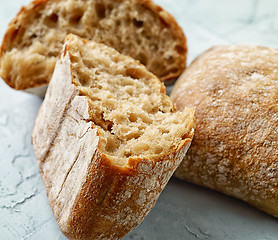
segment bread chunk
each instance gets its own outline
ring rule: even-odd
[[[14,20],[10,23],[2,44],[0,52],[0,75],[10,87],[38,94],[43,95],[52,74],[66,35],[72,33],[86,39],[93,40],[107,45],[116,49],[123,54],[130,56],[138,60],[163,81],[175,78],[180,75],[185,66],[187,49],[185,36],[173,17],[167,12],[149,0],[35,0],[27,6],[22,8]]]
[[[67,37],[44,100],[37,117],[32,136],[32,141],[51,208],[61,230],[70,239],[120,239],[139,224],[152,208],[164,187],[183,158],[190,144],[193,134],[194,109],[186,109],[182,112],[176,110],[175,106],[166,94],[164,85],[140,63],[129,57],[122,55],[115,50],[99,43],[85,40],[73,35]]]
[[[276,49],[258,46],[240,45],[214,47],[197,58],[178,80],[173,90],[171,97],[181,111],[186,106],[196,106],[196,130],[191,147],[183,162],[175,173],[177,177],[224,193],[238,198],[278,218],[278,103],[278,50]]]

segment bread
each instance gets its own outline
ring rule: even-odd
[[[243,200],[252,205],[278,218],[278,79],[278,50],[260,46],[236,45],[214,47],[197,58],[184,73],[177,82],[171,95],[172,100],[177,104],[178,109],[182,110],[186,106],[196,106],[196,130],[191,147],[182,163],[175,173],[177,177],[224,193]]]
[[[27,6],[22,8],[9,25],[0,50],[0,75],[10,87],[20,90],[25,90],[36,94],[43,95],[47,84],[52,76],[53,70],[64,40],[69,32],[88,39],[103,43],[116,49],[123,54],[128,55],[138,60],[163,81],[169,80],[178,77],[185,67],[187,49],[185,36],[173,17],[150,0],[35,0]]]
[[[122,55],[113,49],[101,44],[85,40],[73,35],[68,35],[63,50],[58,61],[44,101],[37,116],[32,136],[32,142],[51,208],[61,230],[70,239],[117,239],[121,238],[138,225],[153,207],[159,195],[184,156],[190,144],[193,133],[194,109],[186,109],[182,112],[177,111],[174,105],[166,94],[164,85],[140,63],[127,56]]]

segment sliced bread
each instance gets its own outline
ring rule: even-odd
[[[129,57],[122,55],[115,50],[102,44],[85,40],[73,35],[68,35],[58,61],[43,103],[39,111],[35,124],[32,136],[32,141],[43,181],[45,185],[50,205],[61,230],[69,239],[120,239],[139,224],[152,208],[164,187],[183,158],[190,144],[193,133],[194,109],[186,109],[182,112],[176,110],[175,106],[166,94],[164,85],[140,63]]]
[[[9,25],[0,50],[0,75],[10,87],[20,90],[24,90],[44,96],[45,89],[51,77],[66,35],[72,33],[87,39],[103,43],[116,49],[123,54],[130,56],[138,60],[163,81],[175,78],[180,75],[185,66],[187,49],[185,37],[182,30],[171,15],[149,0],[35,0],[27,6],[22,8]]]

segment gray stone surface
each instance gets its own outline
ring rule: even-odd
[[[42,100],[35,96],[12,90],[0,80],[0,240],[28,239],[33,240],[66,240],[63,234],[59,231],[48,204],[44,188],[39,175],[30,140],[33,123],[38,109]],[[128,235],[124,239],[139,240],[161,240],[172,239],[176,240],[185,239],[191,240],[202,239],[224,239],[235,240],[240,239],[263,240],[273,240],[278,239],[278,220],[241,202],[218,193],[176,180],[171,180],[152,211],[138,228]],[[157,2],[174,15],[188,37],[189,57],[189,63],[198,55],[211,46],[219,44],[248,43],[278,47],[278,2],[274,0],[225,0],[221,1],[211,0],[157,0]],[[30,0],[0,0],[0,37],[2,38],[8,23],[14,16],[22,4],[27,4]]]

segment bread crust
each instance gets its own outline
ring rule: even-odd
[[[191,64],[177,82],[170,97],[181,111],[184,107],[196,106],[196,130],[192,144],[185,158],[175,173],[177,177],[224,193],[238,198],[278,218],[278,143],[277,139],[278,125],[278,64],[278,50],[259,46],[237,45],[214,47],[201,55]]]
[[[62,232],[70,239],[120,239],[139,224],[152,208],[171,176],[183,158],[191,142],[193,130],[176,146],[166,156],[149,158],[130,157],[127,163],[123,166],[115,165],[111,159],[101,151],[99,143],[102,135],[90,120],[88,101],[85,96],[80,96],[76,86],[72,84],[72,79],[69,55],[65,47],[58,61],[44,101],[36,119],[32,136],[32,142],[43,182],[46,188],[48,199],[53,213]],[[187,123],[192,126],[193,122]]]
[[[24,32],[28,26],[30,19],[28,16],[32,16],[49,5],[55,2],[61,2],[58,0],[35,0],[27,6],[22,8],[14,19],[10,23],[4,37],[0,50],[0,75],[9,86],[18,90],[25,90],[33,87],[31,93],[36,93],[35,88],[39,87],[43,85],[47,85],[51,77],[55,65],[55,61],[48,62],[44,69],[39,69],[44,77],[38,79],[37,69],[31,66],[35,63],[30,63],[30,65],[20,68],[16,78],[9,73],[14,67],[7,63],[10,59],[4,59],[6,53],[12,50],[20,51],[20,49],[16,50],[17,46],[15,39],[20,31]],[[173,17],[167,12],[150,0],[133,0],[134,4],[142,5],[146,11],[149,10],[158,17],[165,27],[170,29],[179,47],[178,52],[178,60],[174,70],[169,71],[167,74],[160,77],[160,81],[170,81],[178,77],[184,69],[186,65],[187,49],[186,38],[182,30]],[[25,72],[24,68],[28,68],[29,72]],[[126,0],[120,0],[120,2],[124,2]],[[42,95],[41,94],[38,90],[38,95]],[[111,46],[113,47],[117,49],[117,46]]]

